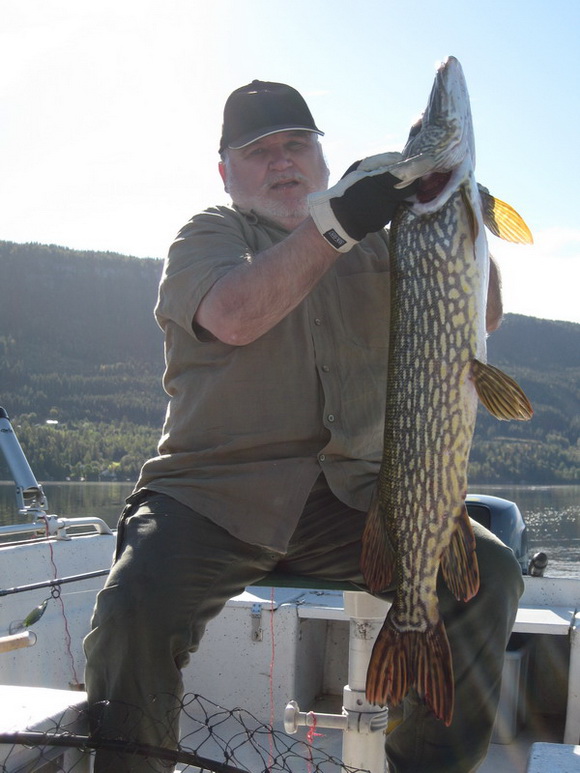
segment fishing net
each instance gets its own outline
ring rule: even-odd
[[[57,717],[43,722],[40,728],[36,726],[9,733],[0,733],[0,772],[11,773],[23,770],[40,773],[84,773],[91,770],[90,753],[97,749],[107,750],[113,760],[120,756],[129,771],[136,773],[171,771],[189,772],[210,771],[217,773],[274,773],[278,771],[313,773],[365,773],[362,769],[349,766],[322,748],[326,735],[310,731],[304,740],[263,723],[243,708],[227,709],[199,695],[186,693],[181,703],[183,733],[175,749],[149,746],[131,741],[100,737],[98,731],[89,735],[85,704],[73,705]],[[137,720],[133,707],[125,706],[130,738],[130,722]]]

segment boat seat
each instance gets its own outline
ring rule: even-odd
[[[283,573],[274,571],[261,580],[253,584],[257,587],[301,588],[305,589],[364,592],[366,591],[350,581],[339,581],[323,580],[312,577]]]
[[[53,734],[57,732],[87,735],[88,731],[86,708],[87,697],[85,692],[68,690],[8,685],[0,685],[0,732],[4,735],[29,732]],[[73,770],[77,773],[89,773],[89,755],[83,755],[82,750],[51,745],[6,744],[0,744],[0,769],[5,772],[44,769],[44,765],[52,763],[51,770]]]
[[[558,771],[558,773],[580,773],[580,746],[576,745],[569,745],[554,743],[534,743],[530,750],[527,769],[527,773],[546,773],[546,771]]]

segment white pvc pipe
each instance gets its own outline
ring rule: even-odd
[[[343,735],[342,759],[345,764],[352,767],[369,770],[373,773],[384,773],[386,766],[386,759],[384,745],[384,732],[388,717],[388,709],[368,703],[365,694],[366,674],[375,639],[382,625],[389,607],[388,603],[361,592],[344,592],[345,613],[350,617],[349,650],[349,682],[343,692],[343,705],[348,717],[356,718],[356,727],[349,721]]]
[[[0,637],[0,653],[7,652],[22,648],[33,646],[37,640],[36,634],[31,631],[25,631],[16,634]]]

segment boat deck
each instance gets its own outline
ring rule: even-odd
[[[267,726],[273,721],[275,733],[283,734],[284,706],[293,698],[304,712],[341,714],[344,684],[353,687],[366,671],[366,661],[352,674],[351,641],[350,631],[362,622],[367,645],[373,646],[369,628],[365,629],[365,603],[377,601],[367,594],[292,587],[255,587],[229,601],[221,615],[210,622],[198,652],[184,672],[186,695],[206,696],[213,704],[213,719],[221,734],[225,728],[223,707],[229,707],[233,724],[242,711],[259,722],[259,736],[268,736]],[[509,712],[514,710],[513,697],[522,693],[520,679],[526,680],[531,701],[525,701],[528,712],[508,743],[493,743],[479,773],[526,773],[531,743],[579,744],[580,724],[580,582],[576,580],[525,577],[526,590],[514,629],[523,643],[512,659],[513,674],[506,680],[513,688]],[[62,585],[62,605],[52,604],[34,629],[38,644],[2,654],[2,684],[64,689],[70,682],[72,664],[82,676],[83,658],[81,640],[88,627],[95,592],[104,579],[92,577],[79,582]],[[6,589],[51,576],[51,560],[56,562],[65,578],[107,566],[114,537],[110,533],[75,537],[73,551],[70,542],[56,541],[49,548],[40,541],[1,549]],[[46,588],[26,590],[25,603],[21,594],[8,594],[2,599],[3,629],[8,635],[10,622],[18,619],[48,596]],[[339,760],[343,758],[341,731],[317,726],[314,746]],[[202,713],[195,718],[192,711],[190,727],[184,722],[184,748],[199,749],[199,743],[190,731],[206,727]],[[284,770],[340,773],[340,765],[308,768],[304,756],[294,767],[284,766]],[[263,771],[268,752],[267,746],[259,764],[246,761],[245,748],[238,756],[240,768]],[[225,759],[209,742],[198,753],[214,759]],[[282,737],[283,742],[306,740],[307,729],[300,726],[296,735]],[[381,765],[353,764],[345,758],[348,765],[380,772]],[[384,606],[372,612],[380,628],[385,615]],[[14,720],[13,700],[5,700],[8,721]],[[7,750],[11,762],[18,760],[14,749]],[[529,666],[526,662],[526,644],[531,644]],[[62,636],[68,631],[71,637],[68,649]],[[353,615],[350,602],[354,596],[357,612]],[[382,733],[374,733],[379,747],[382,743]]]
[[[510,743],[491,743],[486,759],[479,769],[477,773],[527,773],[529,757],[532,744],[541,742],[561,744],[564,730],[564,720],[562,716],[536,714],[529,717],[525,726],[520,729]],[[335,730],[323,731],[324,737],[318,740],[318,745],[329,754],[340,757],[342,740],[340,732]],[[333,712],[340,711],[340,700],[334,696],[323,698],[315,703],[313,710],[321,712]],[[306,739],[306,731],[302,728],[297,736],[302,739]],[[580,773],[580,755],[578,761],[578,773]]]

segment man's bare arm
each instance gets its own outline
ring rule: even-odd
[[[216,282],[201,301],[195,316],[195,322],[222,342],[238,346],[250,343],[265,333],[281,320],[303,300],[340,255],[320,234],[312,220],[308,218],[283,241],[253,256],[246,262],[234,268]]]

